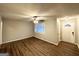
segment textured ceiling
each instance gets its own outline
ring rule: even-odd
[[[79,4],[75,3],[77,4],[71,4],[73,3],[67,4],[66,3],[64,4],[65,3],[61,4],[63,3],[57,4],[59,3],[55,4],[57,3],[43,3],[45,4],[41,3],[43,4],[39,3],[35,4],[31,3],[27,3],[23,4],[25,3],[19,3],[15,4],[13,3],[7,4],[3,3],[5,4],[1,3],[0,6],[0,16],[7,18],[18,19],[29,18],[31,16],[39,16],[48,17],[59,16],[57,17],[61,16],[74,15],[78,15],[79,13]]]

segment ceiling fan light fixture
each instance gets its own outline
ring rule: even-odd
[[[38,20],[36,20],[37,18],[37,16],[33,16],[33,21],[34,19],[33,23],[36,23],[34,24],[38,23]]]
[[[38,20],[34,20],[33,23],[36,23],[34,24],[38,23]]]

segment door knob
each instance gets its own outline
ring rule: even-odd
[[[74,32],[72,32],[72,35],[74,35]]]

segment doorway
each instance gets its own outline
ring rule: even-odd
[[[63,19],[58,19],[59,21],[58,27],[58,31],[59,35],[58,33],[59,37],[59,40],[62,41],[73,43],[75,43],[75,23],[76,25],[75,20],[74,18],[61,18]]]

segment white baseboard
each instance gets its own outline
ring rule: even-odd
[[[34,36],[35,37],[42,40],[50,43],[56,45],[58,45],[59,42],[57,43],[45,40],[42,39],[38,37]]]
[[[18,39],[13,40],[4,42],[1,43],[3,44],[15,41],[21,40],[25,38],[33,37],[34,36],[29,36],[27,37],[28,36]]]

